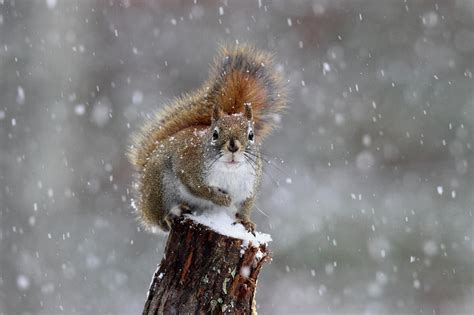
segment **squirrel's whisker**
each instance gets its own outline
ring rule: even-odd
[[[267,153],[260,153],[260,142],[270,134],[276,123],[272,118],[285,107],[286,100],[284,83],[273,63],[271,54],[260,51],[248,45],[239,44],[234,46],[223,47],[215,60],[210,76],[202,88],[182,98],[178,98],[151,118],[134,138],[128,153],[129,158],[139,174],[136,192],[137,207],[143,222],[150,228],[157,226],[167,231],[172,228],[171,211],[176,204],[185,204],[192,208],[201,207],[203,202],[220,207],[238,207],[237,218],[248,230],[254,231],[255,225],[249,218],[261,181],[262,174],[268,174],[271,180],[279,187],[279,183],[261,166],[264,162],[280,171]],[[231,163],[224,165],[219,162],[224,155],[224,151],[238,154],[244,151],[240,160],[246,167]]]
[[[278,187],[280,186],[279,182],[273,177],[273,175],[264,168],[262,166],[261,171],[266,175],[268,175],[269,179]],[[252,156],[243,154],[250,161],[248,162],[252,161],[252,164],[253,162],[255,166],[257,162],[256,162]]]
[[[286,176],[289,176],[288,172],[285,170],[277,166],[277,165],[273,160],[269,160],[262,158],[260,159],[265,162],[265,163],[271,167],[272,167],[281,173]],[[257,159],[259,156],[254,153],[249,152],[245,152],[248,154]]]
[[[252,163],[256,163],[249,158],[249,157],[244,154],[245,155],[243,155],[247,162],[252,168],[254,172],[254,175],[258,174],[257,173],[257,171],[255,165]]]

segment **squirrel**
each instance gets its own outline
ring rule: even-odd
[[[241,223],[249,231],[253,233],[256,225],[250,220],[250,214],[262,178],[262,163],[260,148],[262,142],[275,126],[276,116],[286,105],[285,90],[281,76],[274,66],[272,54],[259,50],[247,44],[223,45],[211,68],[209,79],[196,91],[176,99],[162,111],[157,112],[133,138],[133,142],[128,151],[129,160],[137,170],[135,186],[136,194],[135,205],[138,209],[140,218],[145,227],[151,228],[158,227],[167,232],[172,228],[172,216],[194,211],[220,207],[229,208],[235,212],[236,223]]]

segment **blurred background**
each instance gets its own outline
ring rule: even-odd
[[[0,0],[0,314],[140,314],[153,272],[162,256],[167,235],[145,233],[138,225],[130,205],[132,170],[125,156],[130,135],[140,127],[145,117],[179,94],[198,87],[207,77],[208,67],[220,42],[248,41],[276,53],[278,68],[289,82],[289,105],[278,131],[266,142],[264,152],[274,157],[275,166],[268,166],[260,197],[253,215],[260,231],[272,234],[273,262],[262,271],[257,297],[260,314],[472,314],[474,310],[474,178],[473,174],[474,90],[474,0],[414,1],[247,0],[243,1],[101,0]]]

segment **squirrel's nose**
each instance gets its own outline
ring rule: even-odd
[[[237,152],[239,149],[239,147],[235,140],[232,138],[231,138],[227,146],[228,150],[233,153]]]

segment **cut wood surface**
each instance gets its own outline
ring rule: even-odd
[[[225,313],[240,314],[256,314],[255,296],[258,275],[264,263],[271,260],[266,244],[254,244],[250,241],[219,234],[212,229],[189,218],[177,218],[169,235],[165,251],[165,255],[155,273],[149,290],[143,313],[147,315],[156,314],[221,314]]]

